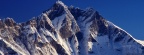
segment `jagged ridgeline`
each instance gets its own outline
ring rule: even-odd
[[[26,22],[22,23],[16,23],[12,18],[8,18],[1,20],[0,21],[0,55],[144,55],[144,46],[143,41],[137,40],[125,31],[112,23],[103,18],[99,13],[92,8],[89,8],[85,10],[79,9],[81,8],[76,8],[72,6],[69,7],[65,5],[61,1],[57,1],[51,8],[43,12],[40,16],[36,17],[33,18]]]

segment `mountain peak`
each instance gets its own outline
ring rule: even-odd
[[[56,3],[61,4],[65,4],[61,1],[60,0],[56,1]]]
[[[67,6],[61,1],[56,1],[56,2],[51,8],[44,12],[45,13],[50,14],[48,15],[51,20],[53,20],[55,18],[64,14],[67,14],[71,12],[68,10],[68,6]]]
[[[55,5],[62,6],[65,8],[67,7],[63,2],[58,0],[59,1],[56,1]]]

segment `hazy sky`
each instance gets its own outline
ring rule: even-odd
[[[92,7],[96,10],[106,19],[112,22],[118,26],[125,30],[133,36],[134,38],[144,40],[144,0],[134,0],[136,1],[132,0],[62,0],[64,4],[65,3],[68,6],[72,5],[76,7],[78,7],[82,9],[84,9],[88,7]],[[40,14],[45,10],[46,10],[52,6],[55,2],[57,0],[0,0],[0,18],[4,18],[9,17],[13,18],[16,22],[23,22],[28,20],[34,16],[38,16]]]

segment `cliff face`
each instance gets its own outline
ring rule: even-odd
[[[11,18],[7,18],[3,20],[0,20],[0,54],[3,55],[144,55],[144,45],[142,42],[144,41],[137,40],[132,37],[132,36],[122,29],[115,25],[109,21],[105,20],[99,13],[92,8],[89,8],[85,10],[82,10],[78,8],[72,7],[68,7],[61,2],[62,1],[57,1],[53,6],[53,7],[46,11],[41,14],[40,16],[32,18],[32,19],[26,22],[22,23],[17,23]]]

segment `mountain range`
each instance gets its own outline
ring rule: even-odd
[[[102,17],[99,13],[92,8],[88,8],[84,10],[81,9],[76,7],[71,6],[69,7],[65,5],[62,1],[56,1],[56,2],[50,9],[46,10],[40,15],[36,17],[34,17],[26,22],[21,23],[17,23],[11,18],[0,19],[0,55],[144,55],[144,41],[138,40],[134,38],[128,33],[124,30],[117,26],[111,22]]]

